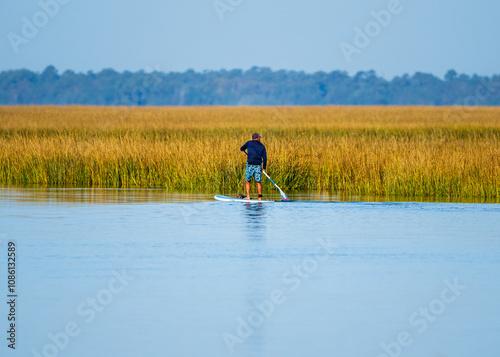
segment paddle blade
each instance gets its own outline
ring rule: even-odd
[[[284,192],[280,191],[282,199],[285,201],[290,201],[290,200],[286,195]]]

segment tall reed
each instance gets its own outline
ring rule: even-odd
[[[348,194],[500,198],[500,108],[476,108],[451,121],[446,113],[455,108],[417,107],[211,107],[184,108],[67,107],[31,106],[27,107],[0,107],[0,184],[41,184],[57,186],[104,187],[158,187],[171,189],[236,190],[243,188],[245,156],[238,149],[255,131],[261,134],[269,156],[268,171],[281,188],[299,190],[328,190]]]

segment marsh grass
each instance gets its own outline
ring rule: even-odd
[[[238,148],[256,131],[261,134],[269,155],[268,172],[284,190],[328,190],[351,195],[386,195],[430,197],[500,197],[500,108],[477,108],[459,121],[445,121],[447,108],[425,107],[295,107],[277,108],[253,107],[123,108],[30,106],[26,107],[0,107],[0,184],[94,187],[129,187],[214,190],[242,190],[246,157]]]

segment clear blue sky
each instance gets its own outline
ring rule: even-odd
[[[500,2],[491,0],[399,0],[376,0],[217,0],[228,11],[217,14],[213,0],[142,0],[17,0],[0,2],[0,70],[25,68],[40,71],[51,63],[62,72],[67,69],[83,72],[112,68],[119,70],[157,69],[161,71],[184,71],[190,68],[198,71],[266,66],[275,69],[303,70],[307,72],[341,70],[354,74],[358,71],[372,69],[386,78],[418,71],[431,73],[442,77],[449,68],[461,73],[488,75],[500,73],[500,20]],[[386,16],[374,23],[373,11],[387,15],[388,7],[392,12],[390,19]],[[356,26],[364,33],[355,44]],[[355,49],[349,56],[349,62],[344,54],[346,48]],[[27,19],[36,29],[24,24],[23,18]],[[54,8],[55,1],[67,4]],[[53,5],[42,7],[41,2]]]

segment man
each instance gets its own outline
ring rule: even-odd
[[[257,186],[258,196],[258,200],[262,200],[262,187],[261,183],[262,177],[261,173],[265,172],[267,164],[267,156],[265,146],[260,142],[261,136],[257,133],[252,134],[252,140],[245,143],[240,149],[242,151],[248,150],[247,155],[248,156],[245,173],[245,183],[246,195],[245,199],[250,199],[250,182],[253,176]],[[263,162],[263,168],[260,167]]]

